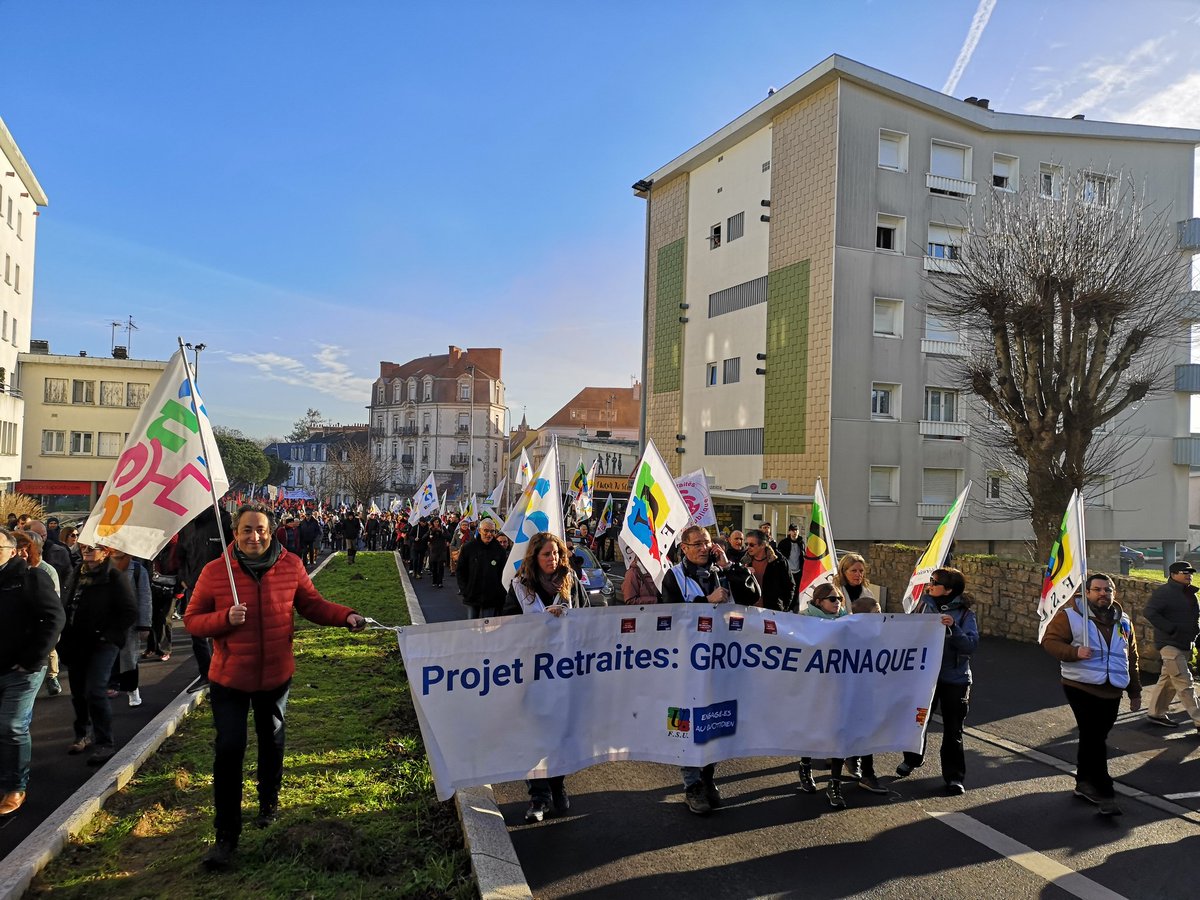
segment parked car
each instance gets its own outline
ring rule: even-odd
[[[1140,551],[1124,545],[1120,545],[1120,558],[1124,561],[1128,562],[1131,566],[1143,567],[1146,562],[1145,554]]]
[[[612,604],[615,589],[611,579],[607,574],[608,564],[600,563],[590,549],[576,544],[572,554],[582,563],[580,579],[587,594],[591,606],[607,606]]]
[[[1200,547],[1197,547],[1190,550],[1182,556],[1181,560],[1188,562],[1194,567],[1200,569]]]

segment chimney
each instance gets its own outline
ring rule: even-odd
[[[1073,116],[1072,115],[1072,120],[1084,120],[1086,115],[1082,114],[1077,114]]]
[[[452,363],[458,362],[461,358],[463,354],[462,349],[454,345],[449,345],[448,356],[448,361]]]
[[[977,106],[983,109],[989,109],[990,102],[989,98],[979,98],[975,101]]]
[[[122,360],[128,359],[127,347],[118,345],[112,347],[112,358]]]

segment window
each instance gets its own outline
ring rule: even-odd
[[[1009,191],[1015,191],[1019,185],[1018,174],[1018,158],[1004,154],[994,153],[993,158],[992,184],[994,188]]]
[[[769,171],[771,166],[770,159],[762,163],[761,171],[764,173]]]
[[[23,215],[22,211],[18,210],[17,215],[17,224],[16,229],[17,237],[20,238],[22,237],[23,224]]]
[[[925,323],[925,338],[928,340],[950,342],[959,342],[959,333],[932,314],[927,313]]]
[[[876,297],[874,301],[873,332],[875,336],[894,338],[902,338],[903,301],[894,299]]]
[[[710,318],[750,307],[767,301],[767,276],[760,277],[722,290],[709,295],[708,315]]]
[[[44,430],[42,433],[42,454],[63,454],[65,443],[65,433],[61,431]]]
[[[718,383],[718,367],[716,363],[709,363],[707,367],[706,386],[716,386]]]
[[[8,313],[6,309],[2,314],[2,333],[0,333],[0,338],[6,341],[8,340]]]
[[[903,252],[905,218],[883,214],[878,214],[875,245],[876,249],[894,252]]]
[[[880,383],[873,383],[871,391],[871,416],[875,419],[897,420],[899,416],[899,400],[900,386],[896,384]]]
[[[996,471],[990,471],[986,473],[985,482],[985,499],[992,501],[998,501],[1003,499],[1003,486],[1004,476],[1002,472]]]
[[[401,403],[403,398],[403,392],[401,383],[398,382],[393,385],[393,403]]]
[[[900,172],[906,172],[908,168],[908,135],[898,132],[881,129],[879,135],[878,167]]]
[[[4,274],[5,282],[11,284],[11,256],[6,253],[5,256],[5,265]]]
[[[427,377],[423,382],[423,402],[428,402],[432,401],[432,390],[433,384],[432,379]]]
[[[1096,476],[1096,480],[1090,484],[1084,486],[1085,506],[1095,508],[1112,508],[1112,492],[1113,488],[1112,477],[1107,475]]]
[[[722,225],[719,223],[711,226],[709,239],[710,243],[710,249],[720,248],[722,235]]]
[[[408,397],[409,401],[416,401],[416,383],[414,379],[410,379],[408,383]]]
[[[970,180],[970,147],[946,143],[934,140],[931,145],[930,174],[957,180]],[[948,191],[939,191],[944,193]]]
[[[743,236],[744,234],[744,211],[739,213],[727,219],[727,240],[731,242]]]
[[[422,423],[422,432],[426,434],[430,433],[431,425],[431,417],[429,413],[424,413]]]
[[[377,404],[381,404],[385,403],[385,386],[381,384],[377,386],[376,395],[376,400]]]
[[[14,345],[18,345],[18,333],[17,318],[14,316],[12,320],[12,342]]]
[[[957,227],[931,223],[928,228],[927,255],[932,258],[951,260],[959,260],[961,253],[961,248],[964,237],[964,229]]]
[[[57,378],[46,378],[44,388],[44,403],[66,403],[68,394],[68,380]]]
[[[1063,167],[1046,163],[1041,163],[1039,172],[1040,176],[1040,191],[1042,198],[1061,199],[1062,191]]]
[[[72,380],[72,403],[79,404],[95,404],[95,382],[91,381],[77,380]]]
[[[1102,175],[1091,173],[1085,173],[1083,181],[1083,200],[1085,204],[1103,207],[1110,207],[1114,199],[1113,194],[1115,179]]]
[[[461,432],[469,431],[470,427],[470,414],[465,412],[463,413],[459,413],[458,418],[458,430]]]
[[[724,455],[761,455],[763,451],[763,442],[764,428],[756,428],[736,429],[705,432],[705,454],[709,456]]]
[[[126,406],[132,408],[141,408],[146,401],[150,391],[150,385],[147,383],[129,383],[126,387]]]
[[[87,432],[72,431],[70,434],[70,454],[75,455],[92,455],[93,433]]]
[[[958,391],[939,388],[926,388],[925,395],[924,420],[938,422],[958,422]]]
[[[953,503],[959,492],[959,481],[962,470],[956,469],[925,468],[923,472],[922,487],[922,504],[948,505]]]
[[[421,460],[420,460],[422,464],[427,464],[429,460],[429,447],[428,442],[422,442],[421,453]]]
[[[121,382],[105,381],[100,381],[100,405],[105,406],[125,406],[125,384]]]
[[[471,400],[470,391],[470,383],[465,381],[459,384],[459,400]]]
[[[399,443],[397,440],[393,440],[391,446],[391,458],[394,460],[398,458],[399,454]]]
[[[871,466],[869,478],[869,502],[873,504],[898,504],[898,492],[899,468],[892,466]]]
[[[97,443],[97,456],[114,458],[119,456],[123,447],[122,433],[106,432],[99,432]]]
[[[13,226],[13,201],[11,195],[7,200],[7,223],[10,228]]]
[[[723,360],[723,383],[728,384],[740,382],[740,357]]]
[[[14,290],[16,293],[20,293],[21,271],[20,263],[17,263],[14,268]]]

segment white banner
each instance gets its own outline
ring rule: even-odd
[[[677,478],[674,482],[686,504],[693,523],[707,527],[718,525],[714,508],[708,488],[706,477],[702,469]]]
[[[945,630],[933,616],[855,615],[832,621],[735,605],[677,604],[635,608],[571,609],[562,618],[536,614],[403,628],[399,642],[439,799],[448,799],[458,787],[565,774],[605,761],[634,760],[697,766],[737,757],[786,756],[842,757],[890,751],[919,751],[940,664]]]

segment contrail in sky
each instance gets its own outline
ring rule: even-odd
[[[945,94],[953,94],[980,40],[994,8],[998,0],[980,0],[958,56],[942,90]]]

